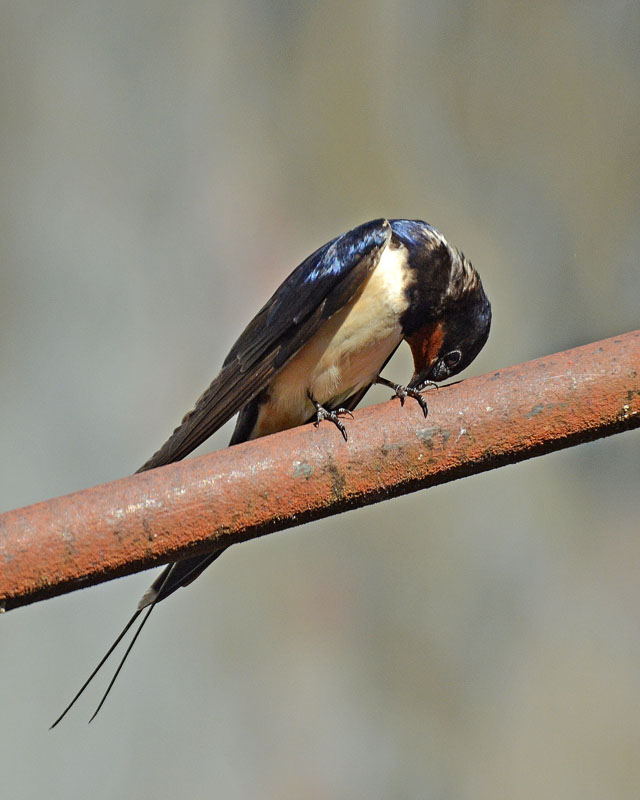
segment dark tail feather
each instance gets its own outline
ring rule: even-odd
[[[151,603],[150,607],[140,623],[133,638],[119,664],[114,675],[107,688],[96,710],[88,722],[93,720],[104,703],[135,642],[142,630],[151,612],[155,606],[162,592],[163,585],[167,582],[172,569],[176,565],[169,565],[161,574],[154,584],[158,583],[158,595]],[[122,640],[144,609],[139,607],[136,611],[93,671],[80,689],[62,713],[51,726],[50,730],[56,727],[62,720],[80,697],[104,664]]]
[[[150,605],[146,613],[140,623],[133,637],[120,661],[116,670],[95,711],[88,722],[91,723],[102,707],[108,696],[134,645],[155,606],[158,601],[157,597]],[[142,609],[138,609],[135,616],[141,613]]]
[[[102,659],[90,675],[77,693],[62,713],[50,727],[50,730],[56,727],[62,720],[80,697],[112,653],[129,630],[140,614],[141,608],[135,612],[109,649]]]
[[[166,567],[143,596],[133,619],[137,617],[143,609],[148,608],[125,652],[122,657],[114,674],[95,711],[88,722],[91,723],[101,709],[109,694],[134,645],[156,604],[171,594],[177,589],[188,584],[200,575],[226,548],[224,548],[204,557],[200,556],[174,563]]]
[[[136,641],[156,604],[171,594],[177,589],[191,582],[208,566],[224,552],[224,548],[207,555],[195,557],[168,565],[160,574],[140,601],[138,608],[96,667],[62,713],[49,728],[54,729],[62,720],[80,697],[96,675],[136,621],[144,609],[148,608],[122,658],[99,704],[89,722],[93,720],[100,710],[110,692]]]
[[[164,599],[180,588],[187,585],[197,578],[201,573],[223,553],[226,548],[222,548],[206,555],[196,556],[179,561],[169,565],[160,573],[138,603],[138,611],[150,605]]]

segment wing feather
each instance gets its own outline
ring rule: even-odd
[[[283,283],[243,332],[229,353],[220,372],[163,446],[137,472],[141,472],[182,459],[212,434],[264,389],[287,363],[313,335],[324,321],[349,302],[370,272],[375,268],[391,234],[389,222],[383,218],[362,225],[326,244],[302,262]]]

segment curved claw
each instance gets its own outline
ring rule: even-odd
[[[316,419],[313,426],[318,427],[321,421],[326,420],[331,421],[338,429],[346,442],[348,439],[346,428],[340,419],[340,415],[347,415],[353,418],[351,411],[342,407],[334,410],[328,410],[321,405],[309,394],[309,398],[313,404],[316,410]]]
[[[438,386],[429,382],[419,389],[414,387],[409,387],[394,383],[378,376],[376,382],[385,385],[394,390],[394,397],[399,398],[403,407],[407,397],[411,397],[417,401],[421,408],[425,417],[428,415],[428,408],[427,401],[421,393],[421,390],[428,385]]]
[[[431,389],[436,389],[436,390],[440,388],[438,384],[436,382],[432,381],[426,381],[418,387],[416,387],[419,391],[423,391],[428,388]]]
[[[428,405],[426,400],[419,390],[401,385],[396,385],[395,396],[399,398],[403,407],[407,397],[411,397],[417,401],[423,412],[425,419],[428,414]]]

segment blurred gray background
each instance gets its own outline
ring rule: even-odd
[[[442,230],[477,265],[494,308],[493,335],[468,374],[477,374],[639,327],[640,11],[637,3],[365,2],[50,2],[5,0],[0,6],[0,397],[0,511],[128,475],[158,447],[213,376],[242,327],[292,268],[315,247],[356,224],[377,216],[424,218]],[[157,610],[99,718],[85,727],[107,675],[57,731],[46,730],[123,624],[154,573],[141,574],[9,613],[0,620],[0,763],[3,798],[408,798],[637,798],[640,787],[640,639],[639,432],[626,434],[235,547],[197,582]],[[398,380],[410,375],[410,357],[403,351],[389,368]],[[229,426],[210,441],[208,449],[226,446]],[[366,400],[385,401],[389,390],[376,390]]]

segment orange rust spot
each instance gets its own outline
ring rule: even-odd
[[[429,370],[436,361],[439,355],[444,339],[444,320],[433,323],[428,323],[407,339],[411,349],[414,361],[414,369],[416,374],[422,373]]]

